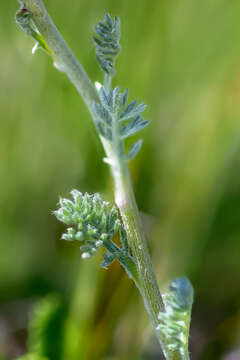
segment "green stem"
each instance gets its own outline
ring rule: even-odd
[[[151,318],[154,328],[156,329],[159,324],[158,313],[164,311],[164,306],[157,282],[154,272],[151,259],[145,237],[133,190],[132,183],[127,165],[123,157],[117,155],[116,149],[113,149],[111,144],[102,138],[102,142],[106,153],[109,159],[111,159],[111,167],[115,185],[115,201],[120,211],[123,222],[127,235],[129,245],[132,251],[133,258],[135,259],[140,286],[139,289],[143,298],[145,306]],[[167,360],[177,360],[182,358],[172,357],[168,350],[166,345],[167,341],[163,334],[157,329],[156,333],[159,341]]]
[[[106,74],[104,76],[104,88],[108,90],[111,88],[112,82],[112,77],[110,75]]]
[[[96,89],[83,68],[71,50],[62,37],[47,11],[42,1],[40,0],[19,0],[20,4],[25,6],[26,9],[30,12],[33,22],[40,33],[45,40],[53,55],[53,59],[55,67],[62,72],[65,73],[82,97],[88,108],[91,114],[93,114],[92,109],[92,105],[93,101],[98,101],[98,95]]]
[[[115,201],[119,208],[127,235],[129,244],[136,264],[140,292],[144,300],[145,306],[150,316],[155,330],[159,323],[158,316],[159,312],[164,311],[164,306],[152,265],[151,259],[144,235],[128,169],[124,158],[115,153],[108,142],[102,138],[101,139],[107,155],[112,163],[112,172],[115,184]],[[20,4],[24,6],[28,10],[35,25],[51,52],[54,63],[57,69],[65,73],[70,80],[77,89],[87,106],[93,118],[94,118],[92,103],[98,101],[98,94],[93,84],[71,50],[62,37],[53,22],[41,0],[19,0]],[[166,345],[166,339],[163,334],[156,330],[157,336],[167,360],[181,360],[181,355],[170,353]],[[111,86],[111,79],[106,76],[105,81],[108,88]]]
[[[134,262],[130,257],[125,255],[117,245],[111,241],[107,240],[109,241],[104,241],[103,245],[105,248],[107,250],[114,254],[119,262],[123,267],[127,273],[129,277],[133,280],[138,288],[139,288],[139,284],[138,275],[136,269],[135,263]]]

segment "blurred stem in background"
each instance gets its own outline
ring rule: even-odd
[[[64,352],[62,356],[65,359],[77,360],[80,358],[84,360],[87,360],[90,350],[92,346],[89,342],[90,338],[89,334],[93,320],[93,311],[98,289],[95,285],[96,284],[97,270],[97,264],[92,262],[91,267],[85,262],[81,262],[79,265],[79,269],[77,279],[76,288],[73,294],[70,305],[69,314],[66,323],[64,341],[65,341]]]

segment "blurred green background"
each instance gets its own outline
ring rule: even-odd
[[[137,97],[148,104],[146,117],[152,119],[151,125],[144,132],[144,148],[131,166],[136,195],[161,289],[165,290],[173,277],[187,275],[195,286],[195,299],[191,332],[191,351],[193,359],[222,360],[236,360],[240,358],[240,122],[240,2],[225,0],[120,0],[50,0],[45,2],[55,22],[93,80],[102,80],[102,74],[96,63],[91,39],[93,26],[108,12],[122,18],[122,53],[118,61],[118,72],[114,81],[122,88],[129,87],[132,98]],[[112,183],[107,166],[102,161],[103,152],[89,115],[80,97],[64,75],[54,69],[49,58],[42,52],[31,55],[32,39],[26,37],[14,24],[14,15],[18,6],[15,0],[0,2],[0,271],[0,360],[14,359],[30,350],[49,360],[149,360],[160,359],[159,348],[139,295],[118,264],[114,264],[109,272],[99,268],[99,258],[81,262],[78,245],[58,241],[63,229],[50,212],[56,208],[59,195],[67,196],[72,188],[90,192],[101,192],[108,201],[113,199]]]

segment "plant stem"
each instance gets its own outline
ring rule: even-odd
[[[107,155],[112,163],[112,173],[115,184],[115,200],[120,211],[130,247],[136,264],[139,281],[139,289],[144,300],[145,306],[150,316],[155,330],[158,324],[159,326],[158,313],[164,311],[164,306],[152,265],[151,259],[145,238],[136,202],[128,169],[124,158],[118,155],[107,141],[101,137],[102,142]],[[54,64],[58,70],[64,72],[79,92],[87,106],[93,118],[95,117],[92,108],[92,103],[98,101],[98,94],[93,84],[71,50],[62,37],[53,22],[41,0],[19,0],[20,4],[24,6],[31,14],[32,20],[44,39],[51,52],[53,58]],[[166,338],[161,332],[156,330],[157,336],[167,360],[182,360],[181,355],[169,351],[166,345]],[[111,84],[111,79],[106,76],[105,81],[108,88]]]
[[[132,183],[127,165],[124,159],[120,156],[116,156],[116,153],[109,142],[102,138],[102,142],[106,153],[108,157],[112,161],[111,165],[112,173],[115,185],[115,201],[120,211],[124,226],[127,236],[129,245],[132,251],[133,258],[135,259],[138,275],[140,285],[139,290],[143,298],[145,306],[149,314],[156,332],[159,341],[167,360],[177,360],[181,358],[173,357],[171,354],[167,355],[168,351],[166,345],[166,340],[162,333],[161,333],[155,329],[159,323],[158,316],[159,312],[164,311],[164,306],[153,268],[147,244],[145,238],[141,221],[133,190]]]
[[[111,88],[112,81],[112,77],[106,74],[104,76],[104,88],[108,90]]]
[[[62,37],[47,11],[42,1],[40,0],[19,0],[20,4],[24,4],[25,8],[31,13],[31,17],[38,30],[45,40],[53,55],[54,66],[61,72],[65,73],[82,97],[92,115],[92,105],[93,101],[98,101],[98,95],[96,89],[83,68],[71,50]]]
[[[119,262],[123,267],[128,275],[135,283],[138,289],[139,287],[138,275],[137,273],[134,261],[129,257],[126,256],[122,253],[117,245],[111,241],[104,241],[103,244],[106,250],[111,251],[109,252],[114,253]]]

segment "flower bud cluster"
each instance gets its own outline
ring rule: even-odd
[[[67,231],[62,236],[62,240],[72,241],[77,240],[84,243],[80,248],[82,252],[82,257],[87,258],[95,254],[100,247],[106,242],[111,241],[111,239],[118,231],[120,227],[120,221],[118,218],[118,212],[116,207],[112,206],[107,202],[102,200],[101,196],[98,194],[91,195],[87,193],[84,194],[74,189],[71,193],[73,200],[65,199],[60,199],[59,204],[59,209],[54,212],[54,213],[58,220],[62,222],[68,226]]]

